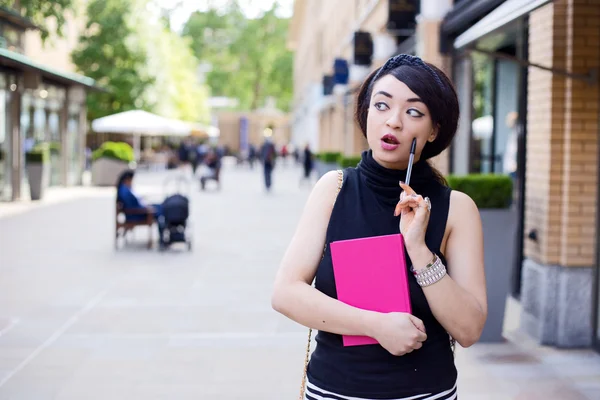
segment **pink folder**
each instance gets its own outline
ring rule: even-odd
[[[388,235],[338,241],[330,243],[338,300],[361,309],[382,312],[402,312],[411,313],[410,296],[403,238],[401,234]],[[351,346],[373,344],[378,343],[375,339],[363,336],[351,336],[343,335],[343,346]]]

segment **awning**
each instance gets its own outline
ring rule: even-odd
[[[491,33],[524,16],[538,8],[548,3],[553,0],[507,0],[455,39],[454,44],[454,49],[461,49],[471,44],[482,37]]]
[[[34,24],[30,19],[23,16],[15,10],[11,8],[4,6],[0,6],[0,18],[9,22],[24,29],[39,29],[39,27]]]
[[[179,120],[167,118],[141,110],[131,110],[99,118],[92,121],[92,130],[97,133],[110,133],[131,134],[145,136],[178,136],[182,137],[189,136],[192,131],[192,126],[188,123]]]
[[[44,77],[68,85],[81,85],[92,89],[104,91],[105,90],[95,85],[95,79],[74,73],[59,71],[36,62],[23,55],[6,49],[0,48],[0,66],[4,66],[21,70],[38,72]]]

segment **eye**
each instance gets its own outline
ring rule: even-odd
[[[386,111],[384,110],[389,109],[389,107],[386,103],[382,102],[378,102],[374,104],[374,107],[379,111]]]
[[[407,114],[408,114],[413,117],[421,117],[425,115],[416,109],[412,108],[408,110],[407,109]]]

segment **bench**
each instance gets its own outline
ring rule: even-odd
[[[123,203],[117,200],[116,203],[115,226],[115,249],[118,249],[118,241],[120,237],[125,238],[128,233],[138,226],[147,226],[149,230],[149,237],[147,247],[151,250],[153,243],[153,233],[154,217],[152,213],[150,213],[143,209],[125,209]],[[132,221],[126,221],[126,215],[145,215],[147,219]]]

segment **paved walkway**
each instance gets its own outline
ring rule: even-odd
[[[300,170],[290,167],[276,169],[274,193],[263,191],[261,171],[229,167],[224,170],[222,191],[199,192],[197,184],[192,187],[191,200],[194,242],[192,253],[176,250],[165,253],[144,250],[145,231],[136,233],[141,244],[117,252],[113,251],[113,189],[89,189],[84,196],[67,196],[50,204],[0,214],[0,400],[143,399],[242,399],[279,400],[296,398],[302,369],[306,329],[276,314],[270,307],[271,287],[277,266],[291,237],[309,190],[297,187]],[[514,344],[483,345],[457,350],[457,361],[460,371],[459,393],[461,399],[600,399],[600,356],[590,351],[562,351],[540,348],[519,337]],[[137,190],[151,198],[160,198],[166,173],[143,173],[136,177]]]

